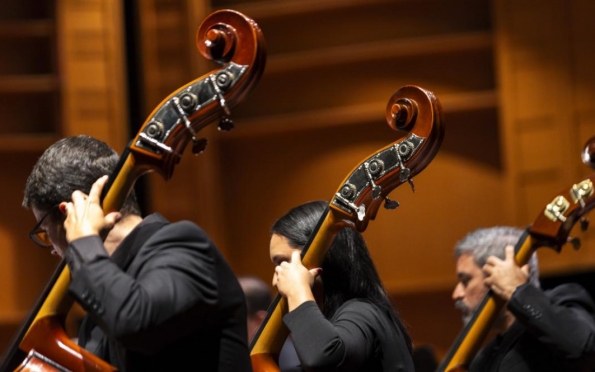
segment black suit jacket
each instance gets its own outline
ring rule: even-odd
[[[223,257],[203,231],[192,222],[169,223],[159,214],[147,216],[120,245],[111,257],[108,256],[99,237],[87,237],[72,241],[65,255],[72,277],[69,290],[88,312],[79,332],[79,344],[123,371],[162,371],[185,370],[187,365],[196,370],[213,371],[251,371],[246,331],[246,312],[244,295],[236,277]]]
[[[479,352],[470,367],[470,371],[485,372],[495,371],[518,372],[532,371],[537,372],[556,372],[595,371],[595,304],[585,289],[577,284],[565,284],[545,292],[529,284],[525,284],[516,290],[507,306],[517,319],[507,332],[498,336]]]

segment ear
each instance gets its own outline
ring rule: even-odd
[[[66,210],[67,202],[61,202],[58,207],[61,213],[66,214]]]

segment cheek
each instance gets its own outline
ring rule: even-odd
[[[472,288],[468,288],[467,291],[470,298],[470,301],[476,304],[478,304],[484,298],[487,293],[487,289],[484,284],[482,280],[478,280],[473,286]]]
[[[47,231],[50,238],[53,244],[55,250],[61,255],[66,249],[68,245],[65,236],[63,227],[60,225],[56,225],[58,226],[54,226]]]

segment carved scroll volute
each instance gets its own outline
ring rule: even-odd
[[[136,158],[141,159],[146,168],[140,171],[155,170],[166,179],[170,178],[187,144],[192,141],[193,153],[200,154],[208,142],[199,135],[200,130],[209,124],[218,120],[219,129],[225,131],[233,129],[232,108],[254,88],[263,73],[266,62],[266,48],[263,35],[255,21],[236,11],[230,10],[220,10],[209,15],[200,25],[196,35],[197,50],[205,57],[222,66],[181,87],[163,100],[148,117],[130,146],[130,150],[135,153]]]
[[[337,191],[330,207],[344,214],[343,218],[353,224],[358,231],[363,232],[370,220],[375,218],[379,208],[383,204],[388,208],[393,208],[399,204],[387,198],[388,194],[407,181],[413,189],[413,178],[431,162],[440,148],[444,135],[444,123],[441,105],[433,93],[416,86],[408,85],[397,90],[388,101],[386,109],[386,119],[390,128],[403,134],[400,139],[381,149],[358,165],[345,180],[342,187]]]
[[[581,154],[581,158],[584,164],[588,166],[592,169],[595,169],[595,136],[593,137],[592,137],[587,141]]]

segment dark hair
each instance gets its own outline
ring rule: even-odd
[[[402,333],[411,352],[412,348],[411,339],[403,323],[391,302],[384,288],[365,242],[361,234],[352,228],[347,227],[340,230],[334,240],[323,261],[321,274],[324,287],[324,301],[322,311],[326,318],[330,318],[342,304],[351,299],[358,298],[369,301],[388,313]],[[301,205],[292,209],[274,223],[270,233],[285,237],[290,246],[301,249],[305,246],[327,207],[328,203],[321,201],[313,201]]]
[[[272,301],[272,293],[270,287],[263,281],[257,277],[249,276],[240,276],[238,279],[245,295],[247,307],[247,312],[249,316],[255,315],[258,311],[267,310]]]
[[[66,137],[56,142],[46,149],[35,165],[26,182],[22,205],[26,208],[35,207],[43,211],[49,211],[56,205],[62,202],[71,200],[71,194],[76,190],[80,190],[88,194],[93,183],[103,175],[110,175],[117,165],[119,158],[118,154],[104,142],[100,141],[89,136],[79,135],[80,136]],[[122,215],[135,214],[140,215],[140,210],[133,189],[128,196],[121,210]],[[59,214],[57,213],[51,217],[55,220]]]

